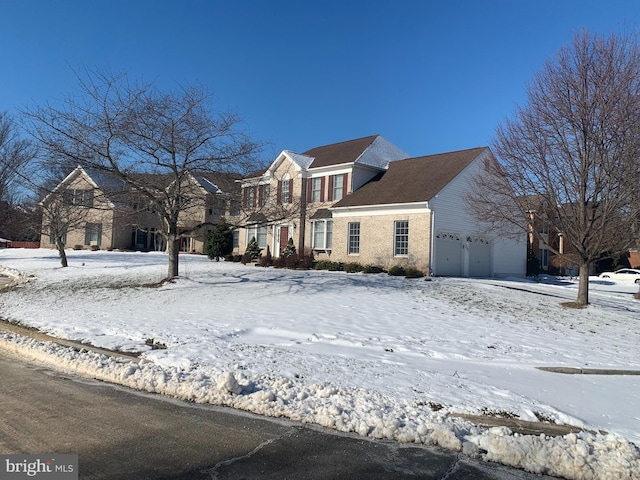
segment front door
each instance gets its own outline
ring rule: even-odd
[[[281,226],[280,229],[279,251],[279,255],[281,255],[286,247],[288,243],[289,235],[289,227],[287,226]]]

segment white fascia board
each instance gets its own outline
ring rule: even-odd
[[[273,174],[286,159],[293,163],[294,169],[298,175],[306,170],[311,163],[313,162],[314,158],[287,150],[283,150],[276,158],[261,177],[255,177],[260,180],[267,180],[272,178]],[[250,181],[255,179],[246,179]]]
[[[354,165],[353,161],[348,163],[340,164],[321,167],[312,168],[308,170],[306,177],[309,178],[320,177],[329,175],[342,174],[351,172]]]
[[[417,202],[413,203],[390,204],[378,205],[365,205],[345,207],[329,207],[334,218],[358,216],[373,216],[390,215],[407,214],[428,213],[430,210],[428,202]]]

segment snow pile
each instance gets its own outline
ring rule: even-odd
[[[376,275],[266,269],[212,261],[202,256],[181,256],[181,279],[158,288],[141,287],[158,281],[166,272],[166,256],[161,253],[139,253],[68,251],[70,267],[61,269],[53,250],[0,250],[0,268],[37,275],[26,284],[0,293],[1,316],[59,337],[113,349],[143,352],[139,364],[8,334],[0,335],[1,348],[83,375],[189,401],[224,405],[265,415],[287,418],[371,437],[433,445],[541,473],[579,479],[638,478],[640,456],[639,377],[576,375],[561,375],[537,370],[537,365],[640,370],[640,329],[631,327],[640,317],[640,303],[632,299],[638,287],[590,278],[592,307],[582,310],[564,309],[558,304],[575,298],[576,280],[550,279],[543,283],[497,280],[437,279],[428,282]],[[557,438],[521,436],[502,428],[484,429],[452,416],[456,413],[509,416],[531,421],[543,420],[610,434],[584,433]]]
[[[161,367],[149,362],[125,362],[105,355],[63,347],[49,342],[42,342],[18,335],[0,332],[0,348],[19,356],[49,364],[70,372],[148,392],[162,394],[183,400],[231,407],[271,417],[281,417],[305,423],[312,423],[343,432],[355,432],[363,436],[436,446],[486,460],[524,469],[533,473],[560,476],[570,479],[640,479],[640,450],[633,444],[618,435],[596,435],[585,432],[558,437],[513,435],[506,427],[485,429],[424,407],[358,389],[342,389],[326,384],[305,384],[291,379],[251,375],[243,372],[220,372],[198,368],[187,370]]]

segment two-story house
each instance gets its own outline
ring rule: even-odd
[[[162,193],[173,184],[171,177],[166,175],[138,174],[137,180],[157,193],[157,198],[152,200],[131,188],[121,180],[107,174],[78,166],[40,202],[43,209],[41,247],[55,248],[55,231],[61,232],[63,241],[67,247],[84,248],[138,250],[146,251],[151,250],[163,251],[166,246],[162,233],[163,229],[162,219],[158,213],[157,202],[166,201]],[[193,174],[188,172],[183,176],[184,206],[179,217],[180,230],[185,234],[180,238],[180,251],[202,253],[207,234],[222,216],[231,219],[240,217],[238,175],[224,173],[214,174]]]
[[[284,150],[264,173],[242,180],[243,205],[248,213],[246,222],[240,230],[236,247],[241,254],[254,236],[262,250],[277,258],[291,238],[299,252],[312,252],[316,259],[373,264],[388,268],[394,265],[411,266],[440,276],[524,276],[526,267],[526,238],[516,241],[487,234],[466,208],[465,193],[471,186],[471,179],[480,172],[483,162],[495,160],[487,147],[413,158],[378,135],[310,149],[301,154]]]
[[[374,135],[353,140],[317,147],[299,154],[288,150],[283,150],[263,173],[242,180],[242,204],[247,218],[237,237],[236,249],[242,253],[250,240],[255,237],[259,246],[277,258],[292,238],[298,252],[313,251],[316,258],[328,257],[332,249],[332,221],[329,209],[332,205],[359,188],[387,168],[390,162],[408,157],[407,153],[378,135]]]

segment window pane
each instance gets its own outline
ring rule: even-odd
[[[401,255],[408,255],[408,221],[396,221],[395,224],[394,252],[394,255],[398,256]]]
[[[321,178],[313,178],[312,180],[312,184],[311,201],[314,202],[319,202],[321,197]]]
[[[344,174],[339,174],[334,176],[333,181],[333,188],[332,197],[334,201],[342,199],[343,195],[343,188]]]
[[[284,204],[289,203],[289,197],[290,181],[291,180],[287,179],[282,181],[281,196],[281,203]]]
[[[256,238],[258,245],[262,248],[266,248],[267,244],[267,227],[265,226],[259,226],[257,230],[257,238]]]
[[[350,222],[349,225],[348,251],[349,254],[359,254],[360,234],[360,222]]]
[[[101,241],[102,225],[100,224],[87,223],[85,229],[85,245],[94,245],[101,246]]]
[[[312,223],[313,236],[312,241],[312,248],[321,249],[325,249],[325,243],[324,239],[325,233],[325,221],[317,221]]]
[[[326,221],[326,249],[331,249],[332,247],[332,221],[328,220],[330,221]]]

